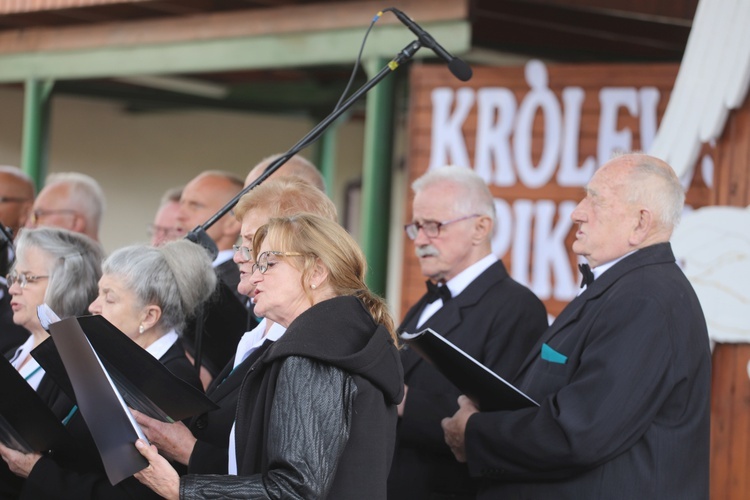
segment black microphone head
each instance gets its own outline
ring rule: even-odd
[[[471,79],[473,75],[473,72],[470,66],[462,60],[454,56],[448,64],[448,68],[455,77],[462,81],[467,81]]]
[[[194,229],[185,235],[185,239],[202,246],[208,253],[212,261],[217,258],[218,253],[218,249],[216,244],[211,237],[207,234],[202,226],[198,226]]]

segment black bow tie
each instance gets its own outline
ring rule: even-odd
[[[444,303],[451,299],[452,295],[448,287],[444,284],[441,286],[436,285],[436,284],[429,280],[426,281],[427,291],[426,297],[429,304],[439,299],[442,299]]]
[[[578,266],[580,271],[582,275],[582,279],[580,287],[583,289],[584,285],[588,287],[594,281],[595,277],[593,272],[588,264],[579,264]]]

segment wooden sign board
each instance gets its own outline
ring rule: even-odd
[[[678,64],[599,64],[553,65],[534,60],[520,67],[474,67],[474,78],[465,83],[456,80],[443,65],[416,64],[411,68],[408,165],[410,183],[429,169],[447,165],[458,165],[472,168],[484,178],[493,193],[498,216],[498,224],[492,247],[516,280],[530,287],[545,302],[549,315],[556,316],[577,293],[579,286],[577,257],[569,251],[574,235],[570,214],[583,196],[583,188],[598,167],[618,151],[647,151],[654,137],[678,71]],[[411,241],[405,238],[401,310],[402,315],[424,294],[424,283]],[[687,203],[695,208],[710,204],[713,151],[705,148],[690,185]],[[411,222],[411,202],[414,194],[409,190],[404,221]]]

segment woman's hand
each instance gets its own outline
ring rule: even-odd
[[[42,456],[40,453],[33,452],[28,454],[17,451],[0,444],[0,455],[4,461],[8,464],[9,469],[15,474],[23,478],[27,478],[33,468]]]
[[[134,477],[142,483],[164,498],[170,500],[179,500],[179,493],[180,479],[178,474],[164,457],[160,456],[156,447],[148,444],[139,438],[135,444],[136,448],[149,462],[149,466],[135,474]]]
[[[135,410],[130,409],[136,421],[141,427],[149,440],[153,444],[158,448],[161,454],[184,465],[188,465],[194,447],[197,440],[188,428],[182,422],[168,423],[157,420]]]

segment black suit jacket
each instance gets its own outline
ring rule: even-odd
[[[708,499],[709,460],[710,354],[705,320],[693,289],[677,265],[668,242],[642,249],[613,265],[565,308],[523,363],[516,383],[542,406],[513,412],[480,413],[470,416],[466,431],[466,449],[470,471],[493,480],[480,498],[633,499]],[[564,363],[540,354],[543,343],[568,358]]]
[[[215,268],[216,273],[220,281],[226,285],[233,293],[240,302],[245,303],[247,297],[239,293],[237,289],[240,279],[239,266],[232,260],[228,260],[217,266]]]
[[[274,341],[266,340],[261,346],[248,356],[236,369],[232,369],[233,359],[228,363],[208,388],[207,395],[219,408],[196,417],[190,422],[189,428],[197,440],[189,461],[188,472],[192,474],[227,474],[229,434],[235,419],[240,386],[245,375],[253,364]]]
[[[416,325],[427,301],[425,296],[408,311],[399,329],[410,333],[430,327],[501,376],[511,378],[547,326],[547,317],[544,305],[530,290],[512,279],[508,274],[502,262],[498,261],[482,273],[462,292],[450,300],[421,326]],[[389,499],[427,498],[431,495],[463,494],[471,498],[476,487],[471,483],[466,465],[458,463],[445,443],[440,422],[443,418],[452,416],[458,408],[457,401],[460,391],[432,366],[414,352],[405,347],[401,352],[406,384],[408,389],[403,417],[399,421],[397,446],[389,481]]]
[[[239,270],[236,264],[230,260],[216,267],[215,270],[219,279],[214,293],[211,298],[202,305],[199,314],[188,322],[183,335],[186,348],[196,358],[197,335],[201,334],[201,362],[214,377],[233,357],[238,343],[243,334],[257,324],[249,313],[247,305],[247,298],[237,292],[237,285],[239,281]]]

